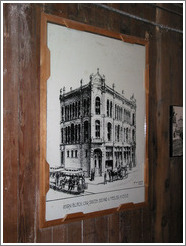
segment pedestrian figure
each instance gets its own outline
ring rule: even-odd
[[[91,177],[90,181],[94,180],[93,179],[93,169],[91,169]]]
[[[93,169],[93,181],[95,178],[95,169]]]
[[[68,181],[68,190],[71,191],[72,187],[72,178],[70,177]]]
[[[59,175],[57,171],[56,176],[56,188],[58,185]]]
[[[104,177],[104,184],[108,183],[107,182],[107,172],[105,170]]]

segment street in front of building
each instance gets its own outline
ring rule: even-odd
[[[87,189],[85,189],[83,193],[79,194],[74,194],[73,191],[71,192],[59,190],[55,190],[50,188],[47,194],[47,202],[50,202],[56,200],[73,198],[79,196],[84,196],[94,194],[103,193],[118,190],[122,190],[137,186],[136,185],[136,183],[138,171],[137,168],[133,168],[133,169],[128,171],[128,175],[126,179],[125,176],[123,179],[117,180],[109,181],[109,177],[107,174],[106,181],[104,176],[98,176],[92,181],[91,182],[90,178],[85,178],[85,182],[87,185]]]

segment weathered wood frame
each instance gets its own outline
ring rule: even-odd
[[[148,204],[149,171],[148,164],[148,146],[149,124],[148,120],[149,110],[149,41],[146,39],[142,39],[137,37],[124,35],[123,34],[110,31],[81,23],[64,18],[52,15],[41,13],[41,25],[40,48],[40,162],[39,171],[40,201],[39,210],[40,218],[39,220],[41,228],[46,227],[52,226],[92,217],[104,215],[120,211],[126,209],[132,209],[147,206]],[[145,155],[144,172],[145,196],[145,201],[141,203],[133,204],[135,203],[121,204],[119,207],[95,212],[86,214],[82,213],[70,214],[66,215],[64,218],[50,221],[45,221],[46,201],[46,194],[49,189],[49,165],[46,161],[46,132],[47,126],[46,122],[47,110],[47,80],[50,75],[50,52],[47,46],[47,24],[48,22],[65,26],[76,30],[85,31],[121,40],[128,43],[144,45],[146,50],[146,57],[145,80],[146,106],[146,145],[145,147],[146,151]]]

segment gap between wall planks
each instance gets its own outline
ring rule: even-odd
[[[140,208],[143,207],[148,206],[148,193],[149,181],[148,174],[149,176],[148,161],[148,121],[149,109],[148,105],[149,101],[149,43],[148,39],[144,39],[132,36],[125,35],[96,27],[88,25],[53,15],[46,14],[42,12],[41,15],[41,21],[40,58],[40,172],[40,181],[39,179],[40,187],[40,205],[39,214],[40,218],[39,220],[39,224],[41,228],[80,220],[105,215],[112,213],[117,212],[128,209]],[[146,149],[144,170],[145,198],[145,202],[136,204],[130,203],[126,204],[122,204],[117,208],[109,209],[101,211],[85,214],[81,212],[73,214],[67,214],[64,218],[50,221],[45,221],[46,199],[46,194],[49,189],[49,165],[46,161],[46,119],[47,97],[47,84],[46,82],[50,75],[50,52],[47,46],[47,23],[50,22],[56,24],[60,24],[65,26],[71,28],[82,31],[85,31],[117,39],[133,44],[138,44],[146,46],[146,67],[145,71],[146,105],[146,144],[145,149]]]

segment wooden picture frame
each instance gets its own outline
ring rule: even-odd
[[[112,213],[120,211],[124,209],[132,209],[136,207],[146,206],[148,203],[148,187],[149,183],[148,172],[148,113],[149,79],[149,68],[148,53],[149,45],[148,40],[125,35],[80,23],[64,18],[42,13],[41,16],[41,28],[40,51],[40,227],[45,227],[69,222]],[[71,209],[67,209],[65,216],[49,219],[46,219],[47,210],[46,199],[46,195],[50,187],[49,180],[51,175],[60,169],[53,167],[51,167],[47,161],[47,85],[47,81],[50,76],[50,71],[51,67],[50,62],[51,55],[48,46],[48,23],[67,28],[69,30],[76,30],[76,31],[101,37],[108,38],[117,41],[121,41],[124,43],[135,46],[144,47],[145,51],[144,81],[142,82],[142,86],[144,86],[144,110],[145,114],[143,127],[144,131],[144,163],[142,163],[143,169],[139,172],[143,175],[143,180],[137,180],[133,182],[145,193],[141,202],[134,203],[129,200],[129,202],[123,202],[122,198],[118,206],[110,205],[117,197],[126,196],[123,193],[119,196],[117,195],[113,197],[113,201],[107,201],[108,208],[105,209],[105,205],[101,210],[99,206],[92,212],[85,212],[83,206],[78,212],[71,211]],[[105,172],[110,175],[111,172],[109,168],[114,172],[114,160],[111,162],[107,161],[107,167],[105,163],[104,168],[100,168],[102,177],[104,178]],[[103,87],[104,85],[105,77],[101,75],[99,69],[95,75],[91,75],[90,79],[94,78],[97,81],[101,81]],[[100,149],[92,152],[93,158],[102,157],[102,152],[99,156]],[[63,102],[66,95],[62,89],[58,96],[60,97],[60,102]],[[130,104],[131,101],[135,106],[135,99],[133,94],[130,99],[126,100]],[[89,170],[85,170],[83,174],[88,175],[92,180],[90,167]],[[118,98],[121,97],[113,88],[107,87],[108,90],[113,91]],[[126,159],[129,158],[130,153],[129,154],[121,152],[122,159],[125,154]],[[122,164],[117,167],[117,172],[122,167],[124,171]],[[70,169],[66,167],[66,175],[68,175]],[[74,149],[72,154],[77,156],[78,154]],[[103,197],[99,197],[96,201],[100,202]],[[124,112],[123,109],[118,108],[118,112]],[[78,174],[79,181],[81,180],[80,176],[84,178],[81,174]],[[106,118],[106,110],[102,117]],[[82,81],[79,83],[81,84],[80,88],[83,88]],[[113,159],[118,157],[113,154]],[[105,198],[108,199],[112,197],[108,196]],[[78,203],[73,206],[77,207]],[[60,87],[64,87],[62,83]],[[90,130],[87,134],[91,134]],[[121,136],[125,136],[123,132]],[[109,181],[106,176],[106,181]],[[118,140],[120,137],[118,133],[118,135]],[[75,170],[78,172],[82,170]],[[135,142],[134,138],[132,142]],[[57,186],[59,184],[53,184]],[[122,129],[124,132],[124,127]],[[120,155],[118,151],[118,156]],[[64,169],[63,165],[62,169]],[[95,164],[96,166],[96,159]]]
[[[170,108],[170,156],[173,157],[179,157],[183,156],[183,107],[181,106],[171,105]]]

